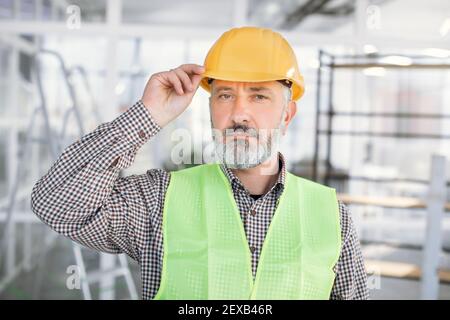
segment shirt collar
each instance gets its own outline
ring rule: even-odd
[[[271,190],[275,189],[279,195],[284,188],[286,172],[286,164],[285,159],[282,153],[278,151],[278,156],[280,169],[277,181]],[[239,179],[232,171],[232,170],[225,165],[226,164],[221,163],[220,166],[225,175],[232,186],[233,190],[239,189],[244,190],[248,192]]]

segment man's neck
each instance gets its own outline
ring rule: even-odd
[[[259,195],[264,194],[271,189],[271,188],[276,182],[278,178],[280,168],[279,165],[279,157],[277,152],[264,162],[259,165],[252,168],[246,169],[231,169],[233,173],[237,176],[247,190],[252,194]]]

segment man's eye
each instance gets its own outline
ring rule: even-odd
[[[222,99],[227,99],[231,98],[231,95],[229,94],[223,94],[219,95],[219,98]]]
[[[262,100],[267,99],[267,97],[263,95],[256,95],[255,98],[256,96],[257,100]]]

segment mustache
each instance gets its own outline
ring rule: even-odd
[[[246,125],[240,124],[238,124],[230,128],[227,128],[224,130],[225,136],[233,136],[237,133],[244,133],[250,136],[251,137],[258,137],[258,130],[254,128],[251,128]]]

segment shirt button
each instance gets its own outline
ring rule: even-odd
[[[139,137],[143,139],[147,136],[146,135],[144,131],[142,130],[141,129],[138,133]]]
[[[251,253],[254,253],[256,251],[256,247],[252,246],[250,248]]]
[[[249,211],[249,214],[253,216],[257,215],[256,214],[256,210],[253,209]]]

